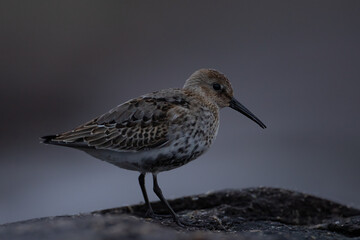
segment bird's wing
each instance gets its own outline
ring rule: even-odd
[[[175,108],[179,108],[187,107],[187,103],[182,97],[164,96],[157,94],[150,94],[127,102],[116,107],[105,114],[96,118],[91,121],[80,126],[71,131],[66,132],[52,137],[47,143],[63,145],[71,147],[84,148],[109,149],[119,151],[132,151],[147,150],[161,146],[165,144],[169,141],[169,123],[174,117],[171,110]]]

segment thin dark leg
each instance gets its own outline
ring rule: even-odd
[[[182,227],[188,226],[193,227],[203,227],[206,225],[199,224],[201,225],[197,224],[189,223],[185,221],[185,222],[180,220],[178,216],[172,208],[168,202],[164,197],[160,188],[158,184],[157,177],[157,175],[153,173],[153,189],[155,193],[159,198],[163,204],[165,204],[168,209],[170,212],[176,224],[177,224]]]
[[[145,186],[145,173],[141,173],[138,179],[145,202],[146,206],[147,204],[148,209],[146,213],[146,216],[150,216],[150,217],[154,215],[154,213],[148,198]]]
[[[179,218],[168,202],[164,197],[160,188],[157,181],[157,175],[155,174],[153,174],[153,189],[155,193],[159,198],[163,204],[165,204],[168,209],[170,212],[175,222],[180,226],[185,226],[180,222]]]
[[[160,219],[172,217],[173,216],[167,215],[161,215],[155,214],[153,210],[146,191],[145,182],[145,177],[146,173],[141,173],[138,179],[145,202],[148,208],[146,213],[145,216],[147,217]]]

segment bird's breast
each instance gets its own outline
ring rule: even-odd
[[[219,117],[217,109],[213,110],[206,106],[200,105],[188,112],[179,123],[174,125],[171,132],[172,136],[172,144],[175,150],[181,155],[196,156],[200,155],[208,149],[216,137],[218,131],[219,123]]]

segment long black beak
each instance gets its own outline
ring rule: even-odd
[[[254,121],[255,122],[262,128],[266,128],[265,124],[263,123],[252,113],[244,106],[234,98],[231,99],[229,107],[230,107],[239,112],[243,114],[247,117]]]

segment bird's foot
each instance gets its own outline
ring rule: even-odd
[[[202,228],[206,227],[206,224],[199,223],[195,221],[189,221],[182,219],[181,219],[177,216],[175,217],[174,218],[174,222],[179,226],[185,228],[187,227]]]
[[[151,209],[150,211],[150,209],[146,212],[145,216],[146,218],[150,218],[154,219],[161,220],[165,218],[170,218],[173,216],[171,215],[167,215],[163,214],[165,215],[159,214],[155,214],[153,210]]]
[[[145,216],[147,218],[151,218],[157,220],[161,220],[171,218],[173,218],[175,223],[179,226],[185,228],[187,227],[202,228],[206,226],[205,224],[197,223],[194,221],[189,221],[182,219],[177,215],[176,216],[159,214],[155,214],[154,211],[149,209],[146,213]]]

